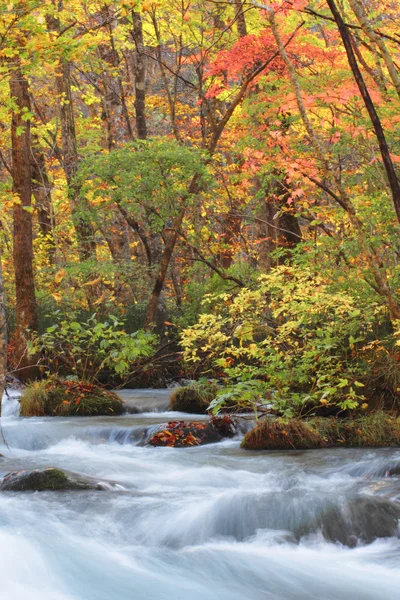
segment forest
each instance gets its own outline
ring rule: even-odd
[[[70,2],[33,0],[3,4],[0,23],[1,94],[0,172],[2,291],[2,357],[4,371],[24,381],[48,375],[75,376],[92,383],[159,387],[178,377],[215,379],[226,386],[215,408],[228,404],[270,405],[283,416],[292,417],[326,406],[343,412],[397,407],[399,393],[400,278],[399,259],[400,186],[398,173],[400,76],[398,66],[400,38],[396,28],[397,2],[349,1],[261,3],[257,2]]]
[[[397,600],[400,581],[400,64],[400,0],[3,0],[0,4],[0,494],[1,599],[12,600],[88,600]]]

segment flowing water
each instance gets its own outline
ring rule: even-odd
[[[113,491],[16,493],[0,493],[0,600],[226,600],[398,600],[400,596],[400,543],[397,532],[400,515],[400,449],[249,453],[240,449],[240,438],[188,449],[152,448],[140,445],[148,429],[179,414],[153,411],[167,408],[168,392],[132,391],[123,393],[131,409],[148,411],[114,418],[18,418],[18,397],[4,398],[2,429],[9,448],[1,443],[0,475],[13,470],[55,466],[115,483]]]

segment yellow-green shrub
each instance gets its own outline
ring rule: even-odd
[[[184,330],[182,340],[185,361],[189,364],[199,363],[213,371],[218,370],[232,388],[231,395],[238,395],[236,385],[242,386],[248,395],[247,401],[256,405],[261,402],[268,403],[285,416],[293,416],[313,406],[324,405],[336,406],[339,410],[353,409],[364,403],[362,377],[367,365],[354,351],[364,344],[371,334],[373,324],[380,316],[380,307],[370,302],[366,311],[349,293],[334,291],[309,270],[282,266],[260,277],[255,289],[243,288],[236,294],[222,294],[205,298],[211,312],[201,315],[198,324]],[[210,407],[217,411],[230,397],[225,390]]]

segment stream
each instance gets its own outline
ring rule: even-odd
[[[141,412],[115,417],[19,418],[18,392],[3,397],[2,431],[9,448],[1,441],[0,475],[19,469],[58,467],[118,484],[110,491],[0,493],[0,600],[198,600],[398,600],[400,596],[400,541],[397,533],[400,516],[400,449],[333,449],[329,450],[253,453],[240,449],[240,437],[205,446],[179,449],[139,446],[145,430],[172,419],[200,420],[198,416],[166,412],[170,390],[124,390],[121,395],[129,407]]]

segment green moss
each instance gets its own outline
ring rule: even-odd
[[[170,408],[174,411],[184,412],[194,414],[206,414],[210,403],[215,397],[219,388],[215,383],[209,382],[195,382],[185,387],[179,387],[172,393],[170,401]]]
[[[0,486],[0,491],[52,491],[75,490],[83,490],[94,489],[94,486],[82,479],[69,477],[64,471],[56,468],[49,468],[44,470],[22,471],[10,473],[5,476]]]
[[[30,474],[29,481],[28,485],[32,488],[39,491],[47,489],[52,490],[65,489],[68,485],[68,479],[65,473],[57,468],[51,468],[47,469],[43,472],[34,473]]]
[[[20,414],[25,417],[36,416],[74,416],[117,415],[123,413],[123,405],[121,399],[115,394],[99,387],[85,382],[75,382],[53,378],[44,381],[32,383],[26,387],[20,401]]]
[[[324,418],[312,419],[306,421],[294,420],[287,422],[274,419],[265,419],[254,428],[246,434],[242,443],[242,447],[249,450],[272,450],[305,449],[336,447],[395,447],[400,446],[400,418],[391,416],[382,412],[379,412],[355,419]]]

